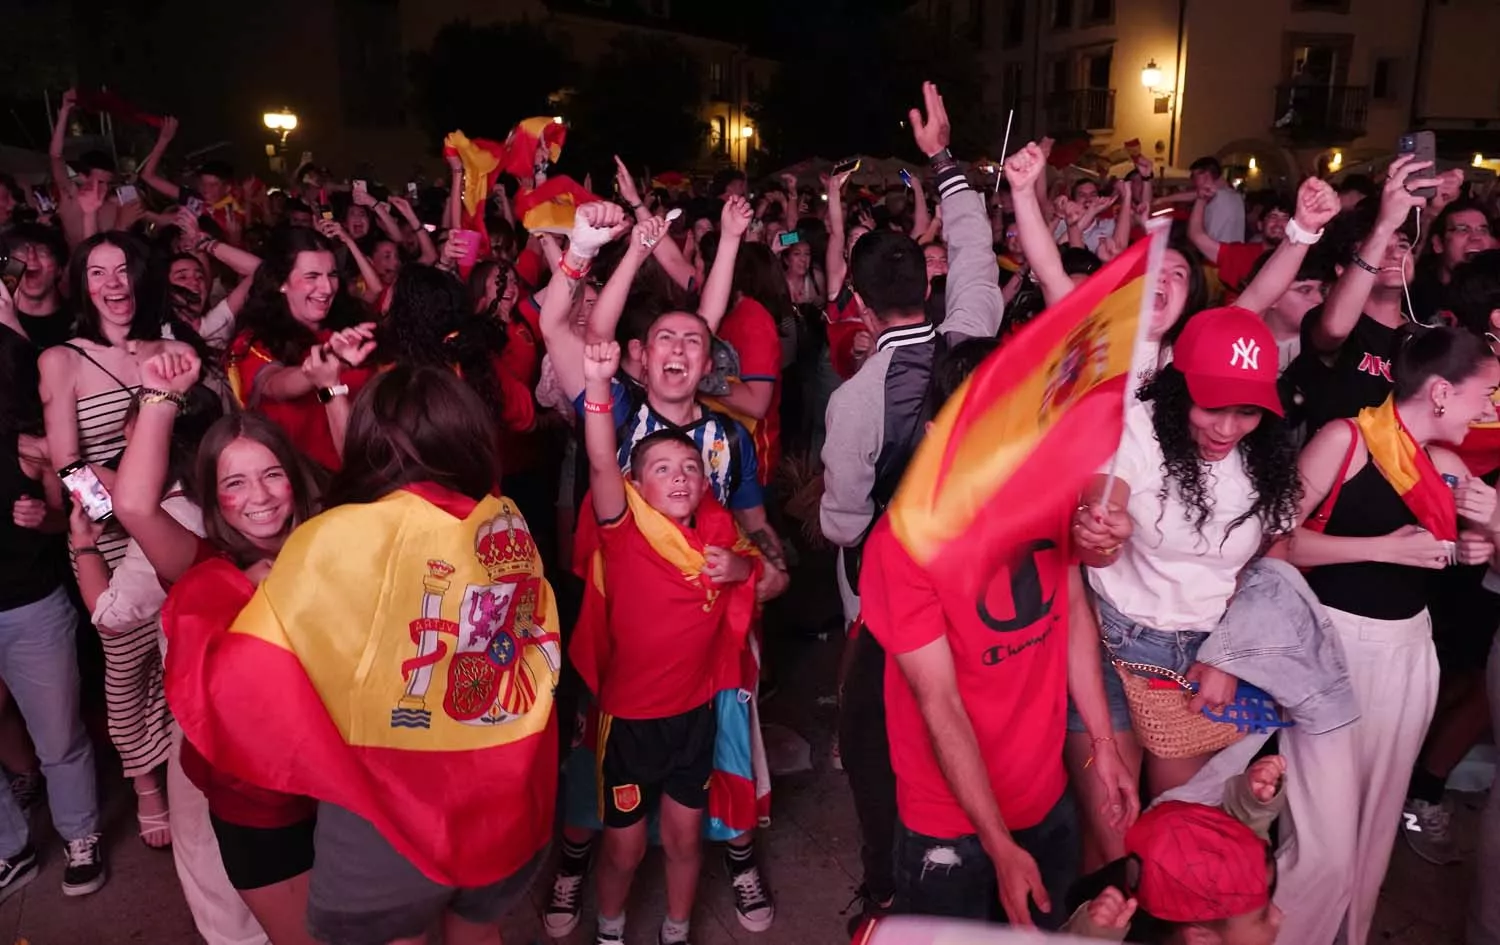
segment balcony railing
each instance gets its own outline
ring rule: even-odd
[[[1272,127],[1275,131],[1296,141],[1317,144],[1333,144],[1352,140],[1366,134],[1370,90],[1363,86],[1344,86],[1296,84],[1277,87]]]
[[[1046,100],[1047,122],[1050,130],[1056,132],[1079,130],[1091,132],[1109,130],[1114,127],[1115,89],[1082,89],[1049,93]]]

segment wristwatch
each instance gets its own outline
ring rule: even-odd
[[[1286,239],[1293,244],[1310,246],[1318,243],[1324,234],[1324,230],[1310,231],[1299,225],[1293,218],[1287,222],[1285,229]]]
[[[337,397],[347,396],[351,390],[347,384],[338,384],[331,387],[323,388],[317,390],[316,395],[320,404],[327,404]]]

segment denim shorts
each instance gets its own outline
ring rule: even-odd
[[[1105,692],[1113,731],[1129,731],[1132,726],[1123,685],[1113,664],[1113,659],[1149,664],[1166,668],[1185,675],[1195,661],[1198,650],[1209,633],[1194,631],[1162,631],[1134,622],[1100,599],[1098,603],[1098,618],[1102,641],[1100,648]],[[1068,731],[1085,733],[1086,729],[1070,698],[1068,709]]]

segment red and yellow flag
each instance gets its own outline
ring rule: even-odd
[[[481,887],[511,875],[535,856],[551,838],[557,780],[557,738],[553,696],[561,660],[555,604],[528,526],[510,499],[487,497],[480,503],[431,486],[415,486],[373,503],[337,507],[301,526],[289,537],[270,574],[232,624],[182,615],[213,612],[216,581],[184,581],[174,588],[163,617],[170,631],[166,678],[168,700],[187,739],[215,770],[262,788],[337,804],[370,821],[390,844],[433,881],[452,887]]]
[[[1416,517],[1420,525],[1440,540],[1453,541],[1457,539],[1457,513],[1453,494],[1425,450],[1418,446],[1400,419],[1392,394],[1380,406],[1363,408],[1355,419],[1374,464]]]
[[[1500,421],[1484,421],[1471,424],[1467,435],[1461,444],[1454,448],[1454,452],[1462,459],[1472,475],[1482,477],[1500,468]]]
[[[1053,530],[1060,505],[1075,503],[1085,481],[1118,447],[1142,301],[1147,291],[1149,240],[1141,240],[1016,334],[983,363],[947,403],[919,447],[888,510],[894,534],[917,563],[976,593],[1015,542]]]

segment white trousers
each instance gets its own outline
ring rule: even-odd
[[[1332,945],[1344,925],[1346,945],[1365,945],[1399,826],[1409,778],[1435,711],[1439,671],[1427,612],[1399,621],[1377,620],[1326,608],[1342,645],[1361,716],[1353,725],[1317,737],[1298,736],[1295,728],[1282,733],[1282,748],[1287,760],[1287,790],[1290,828],[1278,854],[1279,877],[1276,901],[1285,914],[1279,940],[1302,945]]]
[[[1470,904],[1466,945],[1500,945],[1500,781],[1491,786],[1488,803],[1482,815],[1475,884]],[[1487,690],[1494,731],[1500,739],[1500,637],[1490,652],[1487,668]]]
[[[167,770],[173,859],[181,887],[199,933],[209,945],[270,945],[267,936],[227,877],[210,821],[207,798],[185,775],[180,763],[181,732],[175,732]]]

